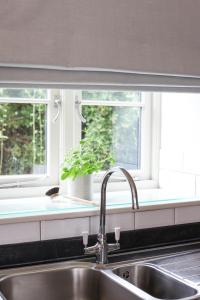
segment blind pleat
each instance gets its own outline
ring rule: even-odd
[[[51,88],[81,88],[85,87],[93,89],[128,89],[156,91],[179,91],[200,92],[200,78],[189,77],[171,76],[160,75],[140,74],[120,72],[104,71],[98,71],[100,70],[93,71],[53,70],[29,68],[14,68],[0,67],[0,86],[5,87],[10,86],[31,87],[33,86]]]

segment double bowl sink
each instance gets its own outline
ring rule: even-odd
[[[121,265],[108,265],[103,269],[91,263],[82,263],[73,262],[69,263],[61,263],[45,266],[30,267],[17,269],[1,275],[0,280],[0,299],[3,300],[91,300],[112,300],[167,299],[171,300],[176,299],[200,299],[199,291],[197,286],[190,284],[183,280],[167,272],[152,264],[146,263],[132,263]]]

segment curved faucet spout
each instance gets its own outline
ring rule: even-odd
[[[139,208],[138,197],[137,189],[133,178],[127,170],[121,167],[113,167],[107,171],[103,178],[101,188],[101,196],[100,215],[100,224],[99,233],[104,235],[105,233],[105,226],[106,206],[106,194],[107,184],[110,177],[113,173],[118,172],[122,172],[123,174],[126,178],[129,184],[131,192],[132,202],[132,207],[133,209],[137,208],[138,209]]]

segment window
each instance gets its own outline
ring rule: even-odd
[[[66,152],[79,144],[80,140],[88,135],[94,139],[100,139],[104,145],[106,153],[113,156],[115,164],[126,168],[141,180],[150,179],[151,169],[151,121],[152,95],[146,92],[120,91],[66,90],[28,89],[5,89],[0,89],[0,188],[43,186],[59,184],[60,170]],[[81,122],[81,114],[86,119],[86,123]],[[98,182],[99,174],[95,174]],[[110,166],[104,166],[103,171]],[[122,180],[121,176],[116,180]]]
[[[48,186],[60,184],[60,171],[65,154],[71,149],[78,145],[82,138],[90,137],[95,140],[100,140],[103,145],[107,155],[112,155],[115,161],[115,165],[120,165],[128,169],[136,177],[138,188],[159,188],[159,192],[163,195],[167,195],[167,199],[189,197],[199,195],[200,162],[199,158],[200,144],[198,137],[200,124],[199,119],[199,94],[185,93],[177,93],[129,91],[91,90],[84,89],[80,90],[14,89],[0,88],[0,178],[1,198],[9,197],[12,189],[14,198],[16,196],[13,187],[21,187],[21,195],[26,196],[24,187],[31,188],[27,194],[31,195],[45,192]],[[117,174],[111,177],[111,190],[122,190],[127,188],[124,183],[124,178]],[[105,165],[100,173],[95,174],[95,191],[99,190],[99,181],[103,171],[110,166]],[[65,181],[62,186],[67,186]],[[86,123],[82,122],[85,117]]]
[[[53,113],[53,92],[45,89],[0,89],[0,174],[1,186],[5,186],[20,185],[26,182],[38,185],[49,184],[55,182],[55,176],[53,176],[53,170],[55,163],[58,164],[57,154],[55,152],[54,154],[55,161],[52,167],[50,163],[50,158],[52,154],[52,150],[53,138],[57,139],[52,124],[51,120]]]
[[[150,161],[150,150],[146,136],[151,136],[150,127],[151,98],[150,94],[146,93],[131,91],[97,91],[83,90],[79,95],[82,106],[82,116],[86,119],[86,123],[82,123],[82,137],[87,135],[100,140],[105,146],[105,151],[113,156],[116,165],[122,166],[130,171],[134,171],[134,174],[143,178],[149,178],[150,168],[149,159]]]

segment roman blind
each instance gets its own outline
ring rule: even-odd
[[[121,72],[103,71],[75,71],[35,69],[27,68],[5,68],[0,74],[0,86],[7,87],[34,87],[32,86],[51,88],[66,88],[70,89],[87,87],[89,89],[115,89],[122,90],[120,89],[151,91],[171,91],[194,92],[200,92],[200,79],[193,77],[167,76],[162,75],[138,74]]]
[[[200,41],[199,37],[200,19],[200,0],[122,0],[47,0],[1,0],[0,19],[0,84],[10,83],[17,84],[40,84],[61,86],[66,85],[74,86],[84,83],[95,85],[110,84],[110,86],[119,86],[125,83],[135,86],[140,85],[150,88],[157,80],[162,81],[162,86],[177,85],[185,86],[190,85],[198,89],[200,73]]]

